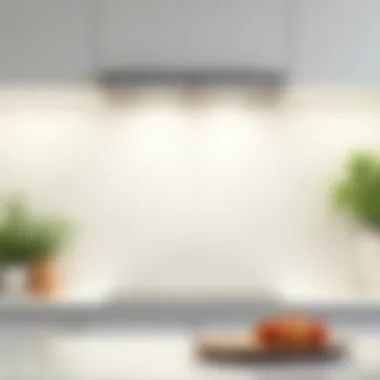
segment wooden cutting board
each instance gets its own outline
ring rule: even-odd
[[[341,358],[346,350],[346,346],[343,343],[333,340],[322,349],[311,349],[299,351],[283,350],[269,350],[265,348],[248,332],[233,332],[229,333],[217,333],[204,335],[196,339],[195,350],[197,357],[203,360],[208,360],[224,362],[246,362],[303,360],[335,360]]]

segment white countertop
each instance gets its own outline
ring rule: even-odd
[[[28,332],[24,331],[0,331],[0,379],[28,380],[32,379],[45,380],[130,380],[165,380],[216,380],[293,379],[327,380],[338,379],[361,379],[380,374],[380,332],[369,331],[345,331],[345,337],[350,338],[352,351],[350,358],[334,364],[267,367],[218,367],[201,364],[192,356],[192,343],[194,334],[185,330],[126,330],[114,332],[98,331],[87,332],[82,334],[53,331]]]
[[[159,327],[183,326],[181,327],[207,326],[226,323],[232,323],[244,325],[264,314],[280,312],[288,310],[310,313],[325,318],[334,325],[370,325],[378,327],[380,323],[380,303],[376,300],[367,300],[355,303],[349,302],[263,302],[255,300],[216,300],[202,301],[149,300],[128,299],[100,304],[26,302],[28,303],[8,302],[0,305],[0,328],[19,328],[26,325],[33,326],[37,329],[41,326],[53,326],[69,329],[81,329],[111,327],[112,329],[127,328],[141,324]]]

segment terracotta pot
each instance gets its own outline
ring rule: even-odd
[[[27,289],[28,293],[34,296],[42,298],[54,298],[57,294],[59,290],[60,281],[57,262],[53,260],[41,260],[29,264],[27,268]]]

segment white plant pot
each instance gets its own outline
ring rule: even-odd
[[[366,296],[380,297],[380,231],[375,231],[365,230],[360,233],[359,237],[357,254],[357,263],[356,267],[358,271],[358,275],[361,284],[362,294]]]
[[[26,283],[27,274],[25,268],[21,267],[9,267],[7,268],[2,268],[1,271],[1,296],[8,298],[15,298],[24,297],[26,293],[25,289]]]

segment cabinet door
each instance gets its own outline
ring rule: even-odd
[[[92,0],[0,0],[0,49],[1,53],[0,66],[0,81],[18,81],[23,82],[53,80],[76,80],[86,78],[91,74],[91,52],[92,46],[91,25],[93,18]]]
[[[298,83],[332,83],[352,84],[380,83],[380,1],[376,0],[297,0],[297,24],[296,31],[297,45],[295,53],[295,78]]]
[[[149,70],[178,71],[227,70],[284,69],[287,63],[288,43],[288,9],[284,0],[238,0],[230,1],[208,0],[105,0],[101,14],[101,63],[104,70],[116,70],[134,71]]]

